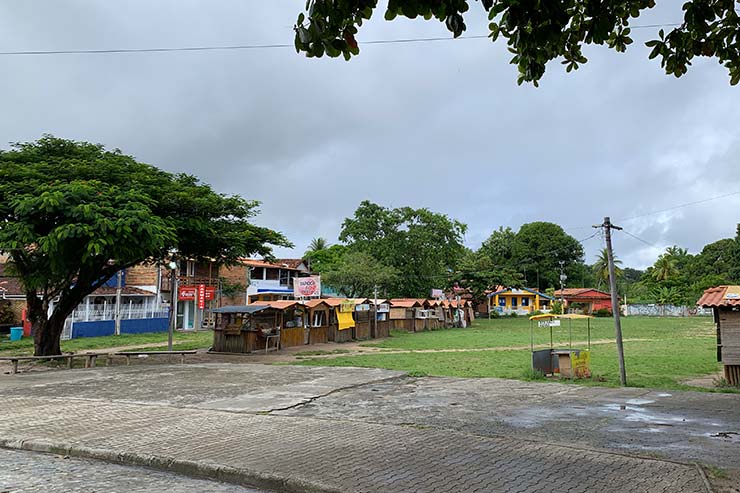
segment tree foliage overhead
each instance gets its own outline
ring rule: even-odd
[[[166,259],[175,251],[179,257],[225,264],[253,254],[270,255],[270,245],[291,245],[282,235],[269,229],[251,225],[250,220],[256,213],[257,202],[219,194],[193,176],[169,173],[139,162],[117,150],[108,152],[103,146],[46,136],[36,142],[14,145],[11,150],[0,151],[0,252],[8,254],[12,266],[25,288],[30,320],[34,325],[36,354],[59,354],[59,338],[65,319],[86,296],[102,285],[120,270],[141,262],[154,262]],[[46,314],[53,301],[54,309],[50,316]]]
[[[565,0],[553,1],[531,0],[389,0],[384,18],[391,21],[398,16],[439,20],[456,38],[466,31],[465,16],[471,6],[482,8],[488,18],[489,38],[493,41],[503,38],[513,56],[510,62],[518,67],[520,84],[524,81],[536,83],[543,77],[547,63],[559,59],[568,72],[587,62],[582,46],[592,44],[603,45],[622,53],[632,42],[630,27],[643,11],[655,7],[655,0]],[[687,0],[681,7],[675,2],[676,18],[681,14],[684,22],[666,32],[662,29],[646,45],[651,48],[650,58],[659,58],[666,73],[679,77],[685,73],[695,57],[701,56],[714,58],[728,69],[731,85],[740,82],[740,19],[735,0]],[[299,14],[295,27],[295,48],[311,57],[343,55],[347,60],[360,52],[356,36],[364,21],[370,19],[377,7],[377,0],[307,0],[305,12]]]
[[[354,217],[345,219],[339,238],[343,242],[352,250],[365,252],[384,264],[398,270],[400,282],[391,293],[402,296],[428,296],[431,289],[444,287],[451,271],[464,251],[463,236],[467,228],[464,224],[446,216],[423,208],[415,209],[408,207],[389,209],[364,200],[355,212]]]

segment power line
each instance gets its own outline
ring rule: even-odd
[[[733,192],[709,198],[691,202],[686,203],[674,206],[663,209],[650,212],[625,218],[619,220],[622,222],[628,221],[661,213],[670,211],[690,206],[708,202],[736,195],[740,195],[740,191]]]
[[[296,47],[291,43],[280,43],[278,44],[250,44],[228,45],[217,45],[174,47],[142,48],[89,49],[69,50],[38,50],[8,51],[0,52],[0,56],[74,55],[117,54],[188,52],[225,51],[283,49]],[[366,45],[402,44],[481,39],[488,39],[489,35],[474,35],[460,36],[456,38],[450,37],[436,37],[408,38],[362,41],[358,44]],[[630,26],[631,29],[666,27],[673,27],[681,25],[680,23],[660,24]]]
[[[662,248],[658,246],[633,234],[623,229],[622,232],[639,241],[647,245],[653,247],[658,248]]]

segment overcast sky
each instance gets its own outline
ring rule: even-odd
[[[408,20],[383,21],[381,9],[359,34],[361,55],[348,62],[338,59],[307,59],[288,48],[250,51],[0,57],[0,144],[38,139],[43,133],[106,144],[166,170],[194,173],[220,191],[262,201],[259,223],[284,232],[296,246],[295,251],[277,250],[279,256],[301,255],[312,237],[323,236],[335,243],[343,219],[365,198],[386,206],[428,207],[469,224],[466,245],[477,248],[493,229],[540,220],[557,222],[581,240],[607,215],[651,246],[618,232],[614,247],[627,266],[646,267],[666,245],[677,244],[697,253],[705,243],[732,236],[740,219],[740,195],[636,219],[627,218],[739,190],[740,89],[729,87],[727,72],[713,60],[698,60],[683,79],[668,78],[641,42],[655,35],[655,29],[634,29],[635,42],[625,55],[598,46],[585,50],[590,62],[567,76],[559,62],[550,64],[539,88],[516,85],[516,71],[503,44],[477,40],[362,46],[363,40],[450,36],[440,23]],[[305,1],[211,0],[3,0],[0,4],[0,51],[169,47],[182,46],[293,43],[292,25]],[[682,18],[676,1],[666,1],[633,24],[673,23]],[[468,34],[485,34],[486,18],[475,1],[467,18]],[[587,261],[592,263],[602,239],[586,240]]]

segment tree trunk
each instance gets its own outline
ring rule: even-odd
[[[48,304],[45,300],[38,299],[36,292],[29,292],[27,295],[28,319],[31,323],[34,336],[34,356],[48,356],[61,355],[60,340],[63,330],[66,317],[71,313],[71,309],[61,309],[66,307],[57,306],[50,318],[47,314]]]
[[[61,354],[60,341],[61,336],[64,326],[64,321],[58,323],[52,319],[45,322],[38,322],[31,325],[34,332],[34,356],[49,356]]]

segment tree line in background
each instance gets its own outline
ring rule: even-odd
[[[470,292],[476,300],[484,300],[486,291],[496,285],[537,288],[541,291],[560,288],[560,273],[566,274],[565,287],[587,287],[609,291],[607,251],[602,249],[592,264],[585,263],[583,244],[556,224],[548,222],[524,223],[517,232],[508,227],[495,229],[476,251],[466,248],[462,243],[467,226],[447,216],[424,209],[401,208],[389,209],[364,200],[357,209],[353,217],[345,219],[339,237],[340,243],[331,245],[323,238],[314,239],[305,255],[312,270],[322,275],[324,284],[346,296],[369,296],[377,286],[382,297],[426,297],[433,288],[462,288]],[[705,289],[714,285],[740,283],[740,224],[737,236],[707,244],[699,254],[693,255],[678,246],[670,247],[645,271],[622,266],[622,261],[615,258],[618,292],[631,303],[693,305]]]

